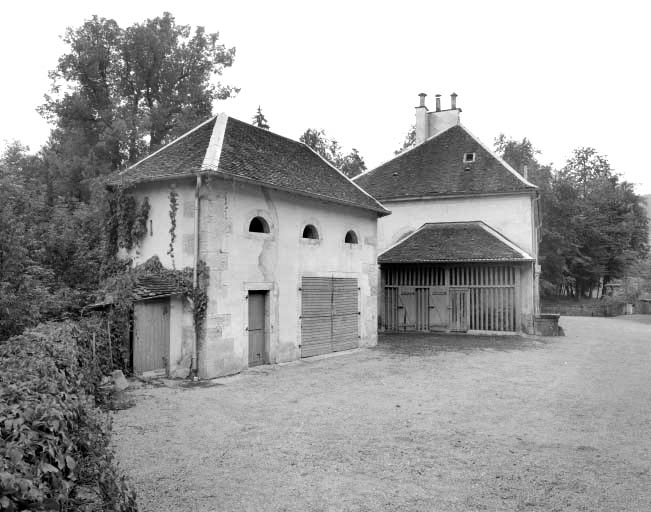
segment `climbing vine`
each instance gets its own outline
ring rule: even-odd
[[[167,254],[171,257],[172,263],[172,267],[175,268],[174,251],[174,245],[176,238],[176,220],[178,208],[178,194],[173,184],[169,193],[169,203],[170,207],[169,211],[170,223],[170,230],[169,228],[170,238],[169,248]]]
[[[138,246],[147,234],[147,222],[149,218],[150,209],[150,205],[148,197],[145,197],[137,210],[131,230],[131,240]]]
[[[150,203],[146,196],[139,205],[134,196],[120,186],[108,193],[108,209],[105,222],[106,237],[108,245],[108,257],[112,257],[122,248],[129,250],[139,245],[147,233],[147,223],[150,212]]]
[[[193,267],[187,267],[182,270],[171,270],[164,267],[157,256],[153,256],[142,264],[126,270],[106,281],[102,293],[111,296],[113,306],[109,312],[112,328],[112,334],[114,341],[114,350],[118,355],[123,356],[121,350],[128,350],[129,336],[131,331],[129,311],[133,310],[133,304],[136,299],[135,293],[139,278],[150,276],[157,276],[166,278],[176,284],[177,289],[187,301],[192,311],[196,338],[201,339],[204,332],[208,301],[209,268],[204,261],[199,261],[197,269],[197,286],[193,287]],[[129,354],[125,352],[124,357]]]
[[[209,278],[209,268],[204,261],[200,260],[198,263],[197,272],[197,286],[191,289],[190,294],[192,301],[194,325],[195,327],[195,335],[199,340],[203,334],[203,330],[205,323],[208,299],[207,293]]]

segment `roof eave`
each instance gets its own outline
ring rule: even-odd
[[[161,181],[168,181],[176,179],[183,179],[197,175],[199,173],[193,172],[186,172],[182,173],[177,173],[161,175],[153,177],[142,177],[132,178],[124,177],[120,180],[112,180],[104,184],[108,187],[113,186],[133,186],[146,183],[151,183]]]
[[[447,193],[442,194],[411,196],[407,196],[403,195],[399,196],[390,196],[386,197],[380,196],[377,199],[384,202],[396,202],[416,200],[444,199],[466,197],[485,197],[511,195],[534,195],[538,192],[536,188],[528,188],[524,189],[511,191],[483,192],[473,193],[469,192]]]
[[[232,179],[241,182],[253,184],[280,191],[312,198],[343,205],[375,212],[380,217],[392,214],[389,210],[379,207],[364,206],[359,204],[318,194],[299,191],[290,187],[284,187],[257,180],[236,174],[209,169],[207,170],[202,170],[199,174],[206,176],[217,176],[226,179]]]
[[[378,258],[378,264],[406,264],[410,263],[415,264],[421,264],[436,263],[440,264],[459,263],[489,263],[493,262],[508,263],[521,263],[534,262],[533,258],[500,258],[478,259],[480,258],[472,259],[389,259],[387,260]]]
[[[181,295],[184,293],[180,291],[175,291],[177,292],[171,292],[153,295],[151,296],[136,296],[134,297],[134,301],[138,301],[151,300]]]
[[[290,187],[283,187],[276,185],[242,176],[211,169],[203,169],[199,172],[181,173],[177,173],[152,177],[142,177],[130,179],[124,176],[121,181],[113,180],[106,183],[106,186],[116,186],[123,185],[130,186],[161,181],[168,181],[176,179],[183,179],[197,175],[208,176],[218,176],[224,178],[230,178],[239,181],[258,185],[273,189],[326,201],[376,212],[381,217],[386,216],[391,214],[390,210],[379,207],[377,208],[362,205],[317,194],[312,194],[295,190]]]

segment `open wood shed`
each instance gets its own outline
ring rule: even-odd
[[[381,268],[381,329],[385,331],[464,331],[517,332],[523,330],[521,324],[522,300],[531,294],[523,294],[521,275],[523,268],[531,268],[534,259],[482,222],[428,223],[377,258]]]

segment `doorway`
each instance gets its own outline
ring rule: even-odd
[[[266,332],[267,334],[266,321],[267,301],[268,291],[252,290],[248,292],[248,336],[249,340],[248,347],[249,351],[248,360],[249,367],[265,364],[267,362],[265,353],[266,345]]]
[[[469,329],[469,290],[460,288],[450,288],[450,330],[458,332],[467,332]]]
[[[170,341],[170,298],[136,301],[134,307],[134,327],[133,362],[134,373],[139,374],[152,371],[166,371],[168,365]]]

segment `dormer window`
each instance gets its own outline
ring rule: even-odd
[[[473,152],[471,153],[464,153],[463,159],[463,163],[471,163],[475,162],[475,153]]]

